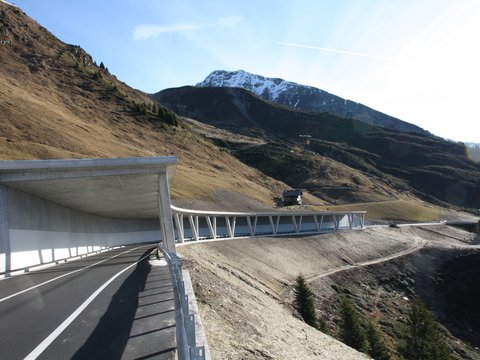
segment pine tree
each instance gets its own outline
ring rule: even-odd
[[[342,340],[345,344],[358,350],[358,351],[365,352],[368,350],[368,344],[366,335],[361,322],[360,317],[353,305],[347,298],[343,298],[340,307],[340,336]]]
[[[103,62],[100,63],[100,68],[103,70],[105,70],[105,66]]]
[[[390,360],[391,358],[390,354],[385,344],[384,340],[377,327],[369,320],[366,327],[366,334],[368,342],[368,353],[373,359],[378,360]]]
[[[433,316],[428,310],[423,302],[418,299],[416,299],[411,302],[409,310],[407,322],[408,330],[404,336],[404,340],[400,343],[399,350],[400,354],[406,359],[411,360],[446,360],[451,358],[451,352],[440,329]]]
[[[309,325],[313,327],[318,328],[317,320],[315,312],[314,298],[312,292],[303,276],[299,275],[296,280],[296,283],[294,291],[295,295],[295,299],[294,304],[295,308],[299,313],[304,321]]]
[[[317,319],[318,330],[326,334],[330,334],[329,333],[328,325],[325,319],[321,316],[320,315]]]

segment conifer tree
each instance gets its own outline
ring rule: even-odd
[[[303,276],[299,275],[296,280],[296,283],[294,291],[295,295],[295,299],[294,304],[295,308],[299,313],[304,321],[309,325],[313,327],[318,328],[317,320],[315,312],[314,298],[312,292]]]
[[[345,296],[342,300],[340,307],[340,336],[342,340],[345,344],[358,350],[358,351],[365,352],[368,350],[368,344],[366,335],[361,322],[360,317],[353,305]]]
[[[327,323],[323,317],[321,316],[319,316],[317,320],[318,330],[326,334],[329,334],[329,331]]]
[[[411,360],[446,360],[451,358],[451,352],[440,329],[433,316],[428,310],[423,302],[418,299],[416,299],[411,302],[409,310],[407,322],[408,330],[404,336],[404,340],[400,343],[399,350],[400,354],[406,359]]]
[[[368,342],[368,353],[373,359],[378,360],[390,360],[391,356],[385,344],[384,340],[377,327],[369,320],[366,327],[366,334]]]

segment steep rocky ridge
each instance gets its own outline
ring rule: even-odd
[[[362,104],[345,99],[314,87],[303,85],[277,78],[269,78],[247,72],[242,70],[234,71],[227,71],[217,70],[208,75],[206,79],[195,86],[204,87],[238,87],[243,88],[267,100],[298,110],[303,110],[319,112],[326,112],[344,118],[353,118],[369,124],[390,128],[397,130],[427,134],[428,132],[421,128],[413,124],[401,120],[372,109]]]
[[[340,118],[330,114],[294,110],[268,102],[241,88],[183,87],[161,91],[151,97],[180,114],[193,118],[206,124],[237,134],[261,139],[263,143],[253,144],[233,142],[226,139],[218,139],[217,143],[228,149],[243,162],[287,183],[292,186],[303,187],[321,198],[331,202],[367,201],[369,196],[374,200],[393,198],[410,193],[441,205],[447,203],[468,208],[480,208],[480,165],[469,158],[464,145],[451,142],[429,135],[400,131],[374,126],[352,119]],[[307,134],[310,138],[300,137]]]

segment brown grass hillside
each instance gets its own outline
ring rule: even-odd
[[[0,2],[0,29],[5,38],[0,47],[0,159],[31,159],[152,156],[176,155],[179,163],[172,188],[173,199],[200,199],[200,206],[212,201],[220,203],[225,195],[240,199],[238,206],[272,206],[274,197],[288,186],[248,167],[214,145],[203,136],[195,133],[179,121],[178,126],[172,126],[173,113],[156,105],[143,93],[127,86],[106,70],[96,65],[91,56],[79,47],[63,43],[17,8]]]

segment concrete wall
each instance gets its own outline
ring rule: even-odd
[[[158,219],[137,220],[133,219],[116,219],[96,216],[59,205],[41,198],[9,187],[4,185],[0,185],[0,272],[21,268],[88,253],[109,247],[140,242],[159,241],[162,237]]]

